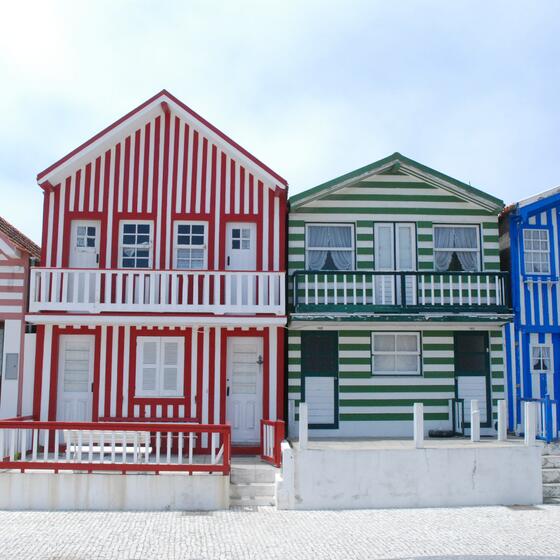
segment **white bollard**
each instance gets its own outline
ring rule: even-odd
[[[524,440],[525,445],[530,446],[534,446],[536,443],[536,436],[537,408],[536,410],[537,403],[531,402],[524,402],[524,431],[525,435]]]
[[[498,441],[507,441],[507,410],[506,401],[502,399],[498,401],[498,432],[497,437]]]
[[[415,446],[418,450],[419,449],[424,447],[424,420],[423,403],[414,403],[413,408],[413,421],[414,423],[413,430]]]
[[[300,449],[306,449],[308,442],[308,405],[304,402],[299,403],[299,445]]]
[[[478,400],[471,400],[471,442],[480,442],[480,414]]]

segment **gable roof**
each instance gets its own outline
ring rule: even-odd
[[[272,181],[287,188],[287,181],[210,123],[166,90],[164,89],[116,121],[38,174],[37,180],[41,187],[46,187],[58,183],[58,179],[63,175],[64,170],[80,161],[88,154],[98,149],[100,145],[130,129],[132,125],[139,120],[144,119],[156,111],[165,110],[170,110],[187,118],[196,120],[203,131],[218,144],[225,144],[241,153],[243,158],[249,163],[248,167],[256,167]]]
[[[560,205],[560,186],[558,186],[536,194],[509,205],[504,209],[500,216],[501,218],[505,218],[507,215],[516,214],[525,219],[530,216],[548,209],[549,208]]]
[[[372,175],[378,175],[391,170],[417,177],[428,183],[459,195],[477,204],[496,212],[502,209],[504,205],[503,201],[478,189],[406,157],[396,151],[395,153],[382,159],[309,189],[301,193],[291,196],[289,200],[292,207],[297,207],[313,200],[335,192],[340,189],[360,181]]]
[[[0,232],[12,242],[16,246],[33,257],[40,258],[40,247],[7,221],[4,218],[0,217]]]

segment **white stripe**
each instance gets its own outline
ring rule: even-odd
[[[184,161],[184,149],[185,144],[184,135],[184,125],[181,119],[179,126],[179,133],[178,156],[178,164],[177,185],[176,202],[175,209],[177,213],[181,212],[182,196],[183,169]]]
[[[54,266],[51,260],[52,256],[52,237],[53,227],[54,205],[54,192],[51,191],[48,195],[49,199],[48,221],[47,232],[47,241],[46,262],[46,266]]]
[[[80,179],[77,185],[78,197],[78,209],[80,212],[84,210],[85,188],[85,166],[80,169]]]
[[[274,197],[274,213],[273,218],[274,222],[272,231],[273,239],[273,270],[277,271],[280,270],[279,260],[280,238],[279,234],[281,226],[280,223],[280,201],[278,197]]]
[[[157,217],[156,224],[157,232],[155,237],[157,241],[155,245],[155,268],[160,270],[161,264],[161,254],[162,248],[161,244],[162,206],[162,190],[163,168],[163,160],[165,129],[165,119],[162,117],[160,121],[160,135],[159,150],[158,173],[158,178],[157,185],[158,183],[157,196]]]
[[[212,183],[212,144],[207,140],[207,154],[206,177],[205,200],[205,212],[208,213],[210,212],[211,197]]]
[[[106,246],[106,267],[111,268],[112,247],[113,225],[113,216],[114,194],[114,180],[115,158],[116,151],[114,146],[111,150],[111,154],[109,174],[108,195],[107,224],[107,230],[108,232]]]
[[[23,292],[4,292],[0,291],[0,300],[22,300],[24,295]]]
[[[170,117],[170,130],[169,151],[168,164],[167,191],[166,214],[165,218],[166,222],[166,247],[165,268],[168,269],[170,268],[172,234],[171,229],[172,201],[173,172],[174,156],[174,146],[176,130],[176,122],[172,115]]]
[[[58,226],[57,248],[56,261],[56,266],[61,268],[62,264],[62,251],[63,241],[64,223],[66,214],[65,209],[65,198],[66,188],[65,181],[63,181],[60,186],[59,197]]]
[[[122,142],[119,144],[120,148],[119,175],[118,196],[118,212],[123,212],[123,203],[124,191],[123,186],[124,176],[125,154],[125,142]]]
[[[98,209],[101,213],[103,210],[103,203],[105,184],[105,152],[101,155],[100,168],[99,193],[98,202]]]
[[[208,358],[209,354],[208,334],[209,330],[208,327],[203,327],[203,367],[202,366],[203,373],[202,402],[202,423],[204,424],[208,423],[209,376]]]
[[[197,370],[198,372],[197,363],[198,341],[198,326],[193,326],[191,333],[192,333],[191,338],[191,417],[197,417],[199,411],[196,410],[196,397],[200,388],[197,387]]]
[[[250,196],[249,187],[250,187],[249,180],[249,173],[247,169],[244,169],[244,189],[243,208],[242,212],[245,214],[249,214],[249,199],[250,201],[249,194]]]
[[[48,411],[51,373],[50,369],[51,365],[51,352],[53,327],[50,325],[45,326],[45,331],[43,349],[42,385],[41,392],[41,397],[40,420],[44,421],[48,421]]]
[[[0,286],[7,287],[7,286],[16,287],[23,286],[24,284],[24,280],[22,279],[13,279],[9,278],[11,279],[0,279]],[[0,273],[4,273],[4,268],[0,266]]]
[[[230,213],[231,188],[230,160],[226,153],[225,164],[225,199],[224,210],[226,214]]]
[[[123,378],[122,413],[123,417],[128,416],[128,407],[129,385],[129,378],[131,374],[134,375],[130,370],[129,366],[130,362],[130,326],[125,326],[124,329],[123,353],[124,351],[123,368]]]
[[[203,138],[200,131],[198,135],[197,156],[197,169],[196,180],[195,203],[195,212],[200,214],[201,202],[202,178],[202,158]]]
[[[257,214],[258,212],[258,182],[257,178],[253,175],[251,174],[252,179],[253,177],[252,197],[253,195],[253,214]]]
[[[129,168],[128,193],[127,208],[128,212],[133,212],[133,195],[134,173],[134,169],[135,137],[134,131],[130,136]]]
[[[277,420],[277,409],[276,405],[277,387],[277,378],[278,374],[277,367],[278,363],[277,356],[277,330],[272,327],[268,328],[269,338],[269,418],[273,420]]]
[[[113,328],[112,341],[112,352],[111,375],[110,407],[110,413],[112,417],[116,416],[117,383],[117,372],[119,348],[119,328],[115,325]]]
[[[217,327],[215,330],[215,357],[214,380],[214,414],[213,423],[220,423],[220,418],[221,412],[220,408],[221,382],[220,384],[221,376],[221,346],[222,342],[221,335],[221,328]]]
[[[153,170],[154,160],[154,153],[155,131],[155,119],[150,122],[149,154],[148,155],[149,159],[148,178],[148,189],[147,194],[148,198],[147,203],[147,211],[150,212],[152,211],[153,185],[153,180],[154,174]]]
[[[23,306],[19,305],[21,306],[0,305],[0,313],[22,313],[23,311]]]
[[[107,356],[106,352],[107,348],[107,326],[101,326],[101,335],[100,344],[101,348],[100,361],[99,392],[98,407],[98,413],[99,417],[105,416],[104,415],[105,387],[106,379],[106,360]]]
[[[69,211],[73,211],[74,209],[75,187],[76,173],[73,173],[70,177],[70,183],[69,204]]]
[[[263,270],[265,271],[269,270],[269,265],[268,242],[270,225],[269,222],[269,200],[268,191],[265,190],[263,194],[263,218],[262,222],[263,230],[263,247],[262,262]]]
[[[89,200],[88,205],[89,211],[94,211],[94,196],[96,173],[96,158],[91,162],[90,167],[91,171],[90,175],[89,190]]]
[[[141,212],[142,208],[143,196],[143,191],[145,187],[144,182],[144,152],[145,140],[144,142],[145,134],[145,126],[140,127],[139,150],[139,154],[138,177],[137,208],[137,212]]]
[[[214,224],[215,228],[214,243],[214,261],[213,265],[215,270],[219,269],[220,239],[220,229],[221,221],[220,217],[221,201],[221,161],[222,153],[217,149],[216,172],[215,199],[215,213]]]
[[[240,165],[238,161],[235,161],[235,170],[234,203],[234,211],[237,215],[240,211],[240,193],[241,189],[240,180]]]
[[[186,204],[185,208],[187,213],[190,213],[191,209],[191,191],[192,185],[191,183],[193,175],[193,152],[194,130],[191,124],[189,127],[188,150],[188,163],[187,172],[186,191],[185,195],[186,197],[185,204]]]

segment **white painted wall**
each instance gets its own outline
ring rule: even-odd
[[[190,475],[172,473],[123,475],[119,473],[101,474],[81,474],[70,472],[51,473],[29,472],[22,474],[18,472],[2,472],[0,476],[0,510],[105,510],[109,511],[146,510],[166,511],[171,510],[212,510],[227,509],[229,505],[229,476],[207,475]]]
[[[18,379],[8,380],[5,377],[6,353],[15,353],[19,355],[19,360],[23,359],[20,354],[21,338],[21,330],[23,327],[23,322],[18,319],[16,320],[4,320],[4,340],[2,360],[2,381],[0,399],[0,418],[8,418],[15,417],[17,413]],[[21,373],[19,371],[18,378]]]
[[[304,450],[283,445],[283,461],[282,476],[277,482],[277,501],[279,509],[334,509],[437,507],[528,504],[542,503],[541,448],[514,444],[467,444],[460,446],[430,446],[427,441],[424,449],[415,449],[411,441],[407,447],[358,449],[350,444],[338,449],[313,443]]]

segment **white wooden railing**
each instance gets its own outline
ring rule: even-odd
[[[285,289],[283,272],[231,271],[169,271],[32,268],[30,282],[30,311],[76,311],[96,313],[105,311],[136,312],[193,312],[228,313],[270,313],[280,315],[285,314]]]
[[[0,420],[0,469],[16,469],[21,471],[43,469],[58,471],[73,470],[92,472],[102,471],[131,472],[153,472],[174,471],[191,473],[196,472],[213,472],[226,474],[230,473],[231,441],[230,425],[212,425],[173,423],[121,422],[45,422],[30,420]],[[201,446],[206,453],[198,453]]]
[[[507,273],[478,272],[468,273],[347,271],[348,272],[297,271],[293,277],[293,303],[297,311],[309,310],[328,306],[333,309],[346,307],[353,308],[379,307],[422,308],[507,308],[509,300],[508,294]]]

